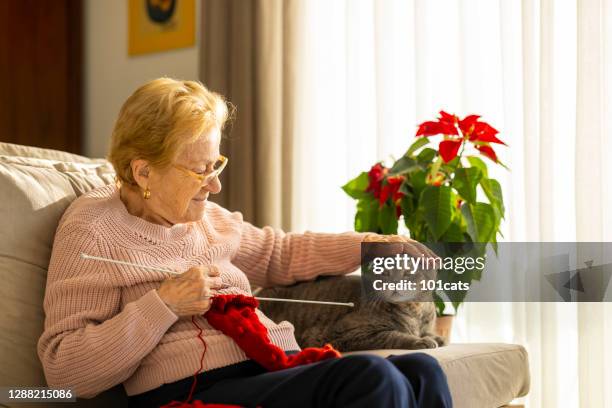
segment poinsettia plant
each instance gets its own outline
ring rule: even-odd
[[[381,162],[374,164],[369,171],[363,172],[343,186],[343,190],[351,197],[357,200],[357,209],[354,226],[357,231],[385,234],[397,234],[399,223],[403,221],[409,232],[411,238],[426,244],[437,243],[444,245],[443,252],[450,253],[459,244],[476,244],[483,251],[488,243],[497,251],[497,236],[501,235],[500,227],[505,211],[500,183],[489,176],[486,160],[503,167],[492,145],[506,145],[497,136],[499,132],[477,115],[470,115],[461,119],[456,115],[441,111],[437,120],[423,122],[418,127],[415,140],[403,156],[387,167]],[[443,291],[434,293],[438,314],[443,314],[446,300],[451,300],[456,311],[466,294],[450,296]],[[482,269],[473,268],[461,274],[461,281],[470,283],[481,278]],[[460,279],[456,273],[439,271],[438,278],[444,281],[455,282]],[[441,136],[436,149],[432,139]]]

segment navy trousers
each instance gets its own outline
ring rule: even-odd
[[[384,407],[441,408],[452,407],[452,402],[445,374],[436,360],[425,353],[395,355],[384,358],[372,355],[352,355],[337,359],[332,359],[269,373],[254,361],[247,361],[200,374],[194,398],[209,403],[237,404],[246,407],[260,406],[264,408],[285,407]],[[188,394],[193,378],[188,378],[130,398],[130,407],[158,407],[174,400],[183,401]]]

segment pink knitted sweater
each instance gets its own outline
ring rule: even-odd
[[[355,233],[333,234],[292,234],[266,227],[261,229],[243,221],[241,213],[232,213],[211,202],[207,203],[205,215],[201,221],[167,227],[151,223],[128,213],[115,186],[110,185],[92,191],[74,201],[64,214],[57,228],[48,274],[44,305],[46,316],[44,331],[38,343],[38,351],[49,386],[73,388],[78,396],[89,398],[122,382],[128,395],[135,395],[190,376],[198,369],[203,347],[189,318],[180,319],[162,302],[156,291],[166,274],[125,266],[82,259],[80,253],[184,271],[193,266],[211,264],[220,267],[222,282],[229,286],[220,293],[237,293],[251,295],[251,286],[285,285],[322,275],[346,274],[359,266],[360,243],[365,235]],[[247,360],[245,354],[232,339],[213,329],[203,317],[196,317],[208,347],[205,355],[204,371]],[[299,350],[290,322],[275,323],[258,311],[259,318],[267,328],[272,342],[285,350]]]

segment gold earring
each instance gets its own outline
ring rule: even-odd
[[[143,197],[145,200],[150,198],[150,194],[151,194],[149,189],[147,187],[143,193]]]

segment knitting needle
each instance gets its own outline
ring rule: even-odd
[[[141,265],[129,262],[99,257],[81,253],[81,257],[84,259],[88,259],[93,260],[118,264],[122,265],[131,266],[154,271],[170,273],[177,275],[183,274],[170,269]],[[308,300],[275,298],[255,297],[255,299],[263,301],[291,302],[298,303],[320,304],[329,305],[336,305],[341,306],[354,307],[354,303],[350,302],[346,303],[342,302],[320,301]]]
[[[266,301],[277,301],[284,302],[307,303],[318,304],[333,305],[346,306],[350,307],[354,307],[354,303],[352,302],[345,303],[341,302],[321,301],[306,300],[296,299],[272,298],[260,297],[255,297],[256,299]]]
[[[81,257],[84,259],[88,259],[106,262],[118,264],[122,265],[138,267],[142,269],[146,269],[154,271],[164,272],[173,274],[178,275],[182,274],[173,270],[162,268],[148,266],[136,264],[124,261],[116,260],[105,258],[89,255],[82,252]]]

